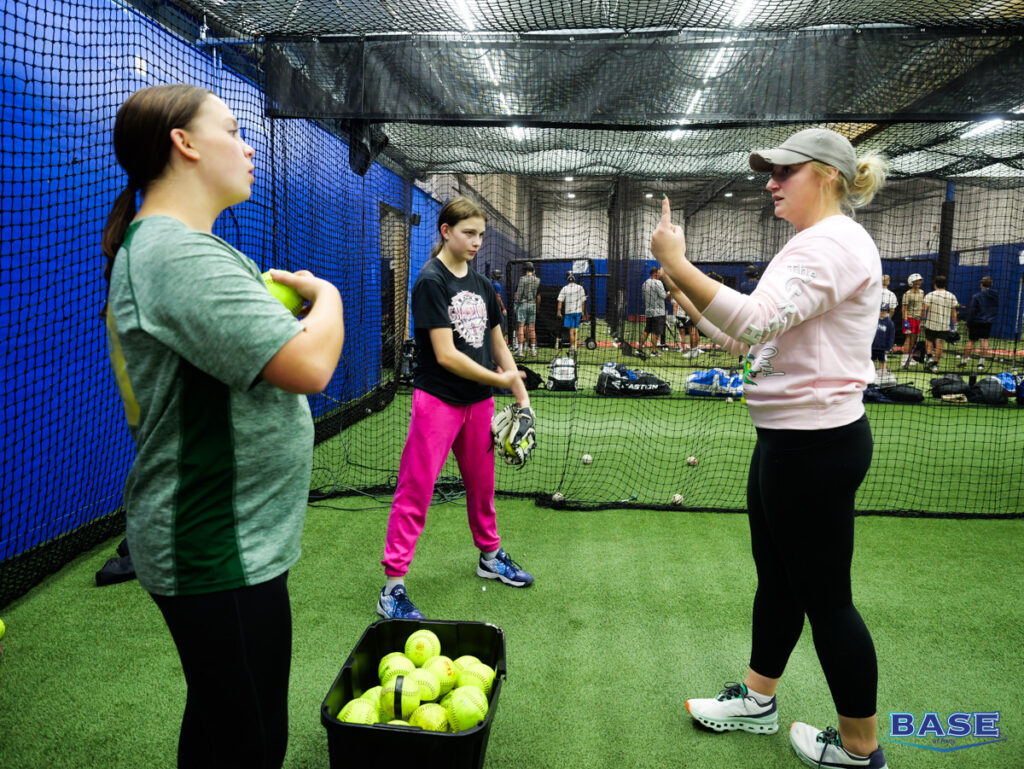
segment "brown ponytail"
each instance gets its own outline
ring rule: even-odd
[[[136,212],[136,189],[129,185],[118,195],[108,215],[102,238],[102,249],[106,259],[104,274],[108,289],[113,266],[116,255],[123,241],[129,224]]]
[[[136,194],[140,191],[144,194],[149,185],[163,174],[170,156],[171,146],[170,132],[177,128],[186,128],[198,112],[203,102],[213,91],[193,85],[175,84],[144,88],[131,95],[118,110],[113,131],[113,144],[118,163],[128,175],[127,185],[118,195],[108,215],[102,238],[102,251],[106,258],[104,273],[108,292],[113,265],[130,223],[136,213]]]

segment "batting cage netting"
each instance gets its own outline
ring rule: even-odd
[[[230,104],[256,154],[257,182],[252,199],[222,215],[214,231],[266,268],[309,269],[339,286],[345,305],[346,341],[341,364],[325,394],[310,397],[317,424],[312,499],[393,490],[409,419],[411,360],[409,291],[435,240],[439,207],[454,194],[470,196],[488,212],[488,232],[473,265],[495,281],[508,311],[507,331],[519,341],[515,291],[529,261],[541,281],[533,347],[528,336],[520,361],[530,372],[539,446],[523,469],[498,465],[498,490],[567,508],[630,507],[741,511],[754,432],[743,404],[741,361],[690,331],[665,301],[663,330],[643,289],[653,266],[647,244],[667,194],[697,266],[725,284],[748,292],[792,230],[773,216],[764,178],[749,171],[746,156],[808,126],[827,126],[848,135],[859,151],[879,151],[891,160],[891,180],[858,218],[876,240],[894,294],[895,347],[866,405],[876,441],[873,467],[857,498],[860,513],[1019,517],[1024,506],[1024,415],[1020,393],[1024,237],[1024,1],[1000,2],[643,2],[460,0],[399,4],[142,0],[28,0],[5,6],[2,23],[2,291],[5,328],[4,492],[0,523],[0,607],[84,550],[122,531],[121,490],[133,453],[104,346],[101,233],[111,203],[125,183],[110,146],[114,114],[131,92],[150,85],[185,81],[208,87]],[[929,292],[936,277],[946,276],[961,312],[938,361],[904,343],[901,299],[915,273]],[[968,334],[969,311],[985,278],[999,297],[986,345]],[[571,281],[587,294],[575,345],[557,312],[562,288]],[[456,465],[449,459],[437,486],[444,492],[461,489]]]

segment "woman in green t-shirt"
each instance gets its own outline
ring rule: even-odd
[[[272,296],[254,263],[211,231],[222,210],[251,197],[254,149],[245,142],[230,107],[210,91],[189,84],[142,88],[121,105],[114,124],[113,146],[128,181],[112,207],[103,236],[108,286],[106,314],[109,353],[137,452],[124,491],[128,543],[138,579],[160,608],[177,648],[188,688],[178,747],[178,767],[281,767],[287,744],[287,695],[291,650],[291,613],[286,583],[288,570],[298,557],[310,478],[313,426],[305,394],[323,391],[332,377],[343,343],[342,303],[337,288],[307,272],[272,272],[275,280],[297,291],[307,305],[300,321]]]

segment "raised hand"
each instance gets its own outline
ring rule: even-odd
[[[664,195],[662,203],[662,215],[651,237],[650,249],[652,254],[663,266],[670,269],[685,257],[686,245],[684,232],[682,227],[671,223],[671,212],[669,199]]]

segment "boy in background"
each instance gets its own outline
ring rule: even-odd
[[[892,349],[895,339],[895,326],[889,315],[889,309],[887,305],[883,304],[880,309],[880,314],[875,335],[872,344],[871,359],[878,364],[878,374],[875,381],[882,381],[883,373],[887,373],[887,353]]]

